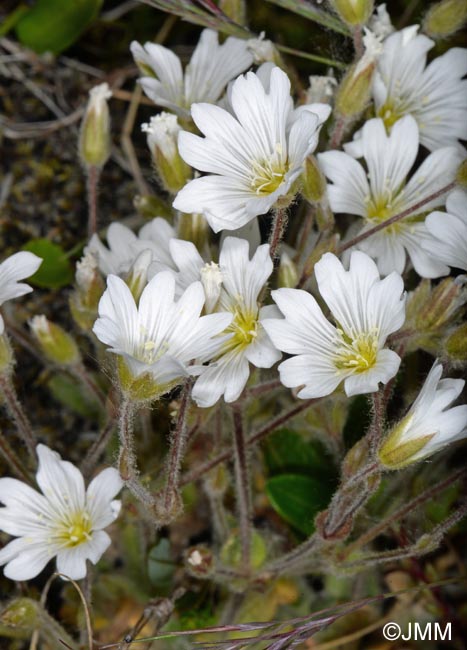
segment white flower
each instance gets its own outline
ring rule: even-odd
[[[202,33],[189,64],[183,73],[180,59],[170,50],[160,45],[148,42],[143,47],[134,40],[130,46],[134,58],[145,76],[140,81],[144,91],[155,103],[177,113],[182,119],[190,119],[190,106],[195,102],[206,102],[215,103],[221,96],[228,82],[253,64],[253,56],[248,50],[246,41],[232,37],[227,38],[224,44],[219,45],[217,32],[206,28]]]
[[[93,235],[84,253],[91,253],[97,256],[99,269],[106,276],[110,274],[121,275],[128,273],[142,251],[151,250],[153,262],[165,266],[171,266],[171,259],[168,250],[169,240],[175,236],[175,231],[165,219],[157,217],[142,227],[137,236],[127,227],[119,223],[112,223],[107,230],[107,236],[108,248],[104,246],[97,235]]]
[[[94,111],[98,117],[107,110],[107,100],[112,97],[112,93],[109,87],[108,83],[105,82],[94,87],[90,89],[89,94],[89,102],[87,108],[88,111]]]
[[[129,288],[118,276],[110,275],[107,279],[107,288],[99,303],[99,316],[92,330],[100,340],[110,347],[110,351],[121,357],[130,374],[129,383],[145,375],[151,378],[151,395],[162,394],[193,373],[195,369],[189,365],[195,359],[201,362],[211,359],[223,343],[219,335],[229,324],[232,319],[230,314],[214,314],[200,317],[205,299],[202,283],[195,282],[184,291],[179,300],[175,302],[175,278],[171,272],[162,272],[155,275],[144,288],[137,306]]]
[[[173,206],[183,212],[202,212],[215,232],[235,229],[247,223],[256,216],[268,212],[280,198],[293,192],[292,185],[302,172],[305,159],[316,147],[321,124],[326,120],[331,110],[328,105],[318,104],[303,106],[294,111],[288,76],[279,68],[275,66],[271,71],[268,88],[262,85],[268,81],[251,72],[233,82],[230,99],[234,115],[219,107],[208,104],[193,104],[192,109],[193,120],[206,138],[182,131],[179,137],[179,148],[182,158],[193,167],[211,174],[191,181],[177,194]]]
[[[432,238],[423,242],[424,248],[438,260],[446,265],[467,271],[467,193],[461,190],[456,190],[448,196],[446,204],[447,213],[433,212],[426,219],[426,227]]]
[[[265,33],[264,31],[260,33],[259,38],[249,39],[247,41],[247,47],[249,52],[253,55],[254,63],[257,65],[267,62],[275,62],[278,53],[272,41],[265,38]]]
[[[435,362],[417,398],[406,415],[392,430],[384,441],[378,453],[381,463],[389,469],[397,469],[427,457],[440,450],[448,444],[467,436],[467,405],[448,408],[459,396],[463,389],[465,382],[461,379],[441,379],[443,368],[441,364]]]
[[[384,119],[386,126],[390,128],[402,116],[409,114],[416,118],[420,131],[420,142],[430,150],[457,144],[457,139],[467,139],[467,80],[462,79],[467,73],[467,49],[452,48],[426,66],[427,52],[434,46],[434,42],[425,35],[417,34],[418,24],[389,35],[385,40],[383,53],[378,59],[373,85],[373,94],[377,115]]]
[[[262,326],[264,318],[274,316],[277,310],[273,306],[259,307],[258,298],[273,269],[268,244],[259,246],[250,261],[249,256],[249,245],[246,240],[230,237],[224,240],[219,259],[219,266],[204,265],[200,272],[209,296],[209,288],[217,292],[219,276],[223,279],[216,307],[217,312],[226,313],[234,317],[231,323],[225,330],[221,348],[207,368],[196,381],[193,390],[193,398],[199,406],[206,407],[213,406],[223,394],[226,402],[234,402],[241,394],[250,375],[249,363],[260,368],[269,368],[282,357],[270,340]]]
[[[6,577],[19,581],[31,579],[38,575],[53,557],[57,556],[57,570],[72,579],[83,579],[86,574],[86,560],[96,563],[111,543],[111,539],[104,530],[118,517],[121,502],[113,500],[123,485],[117,470],[108,467],[92,480],[86,491],[82,474],[72,463],[62,460],[58,453],[39,443],[37,450],[39,464],[36,479],[42,494],[21,481],[11,478],[0,478],[0,501],[6,506],[0,509],[0,530],[17,537],[0,550],[0,565],[6,564],[4,571]]]
[[[407,177],[416,159],[419,149],[418,127],[413,117],[407,116],[396,122],[388,137],[383,121],[377,118],[366,122],[362,130],[360,139],[351,143],[346,150],[364,158],[368,171],[348,153],[332,151],[317,155],[325,175],[334,183],[328,186],[328,195],[333,212],[357,215],[364,219],[363,232],[407,209],[428,197],[454,180],[457,168],[463,157],[457,147],[445,147],[430,154],[407,182]],[[381,272],[385,275],[394,270],[401,274],[404,270],[407,252],[417,273],[422,277],[433,278],[445,274],[447,268],[428,254],[422,246],[422,242],[430,236],[424,223],[423,214],[431,208],[444,204],[445,196],[441,195],[425,204],[402,220],[378,232],[360,243],[358,247],[376,259]]]
[[[281,382],[288,387],[301,387],[298,397],[303,398],[314,398],[330,395],[343,380],[345,391],[348,396],[378,391],[379,382],[386,383],[395,375],[399,367],[400,359],[396,353],[384,347],[387,336],[402,327],[405,317],[405,300],[401,295],[403,291],[403,281],[396,272],[381,280],[375,263],[364,253],[354,251],[351,256],[349,271],[345,271],[337,257],[327,252],[314,267],[319,290],[335,320],[336,326],[332,325],[324,316],[316,300],[304,290],[282,288],[271,293],[285,319],[263,320],[263,325],[276,347],[294,356],[279,365]]]
[[[28,285],[19,281],[29,277],[37,271],[43,260],[31,252],[23,251],[14,254],[9,257],[0,264],[0,306],[7,301],[31,292],[32,288]],[[4,321],[0,314],[0,336],[4,331]]]

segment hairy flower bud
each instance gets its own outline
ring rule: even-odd
[[[286,252],[283,252],[280,257],[280,261],[278,275],[278,287],[292,288],[296,286],[299,279],[296,265],[294,263]]]
[[[151,118],[150,122],[142,125],[142,129],[147,135],[147,141],[155,168],[159,178],[165,190],[171,194],[175,194],[182,189],[191,177],[191,169],[183,160],[180,156],[177,143],[178,135],[181,129],[176,116],[168,113],[163,112]]]
[[[33,334],[37,341],[42,352],[47,359],[56,364],[63,366],[77,365],[80,361],[80,353],[76,342],[63,328],[56,324],[51,322],[43,315],[39,315],[32,318],[30,322],[30,327]]]
[[[14,361],[14,357],[12,349],[7,336],[4,332],[0,337],[0,374],[4,375],[8,375],[11,371]]]
[[[76,283],[76,287],[70,298],[70,310],[73,318],[80,328],[89,332],[97,317],[97,310],[99,301],[105,287],[104,282],[98,268],[98,262],[96,254],[92,251],[87,250],[81,260],[77,262],[75,279]]]
[[[444,348],[445,352],[452,362],[467,362],[467,323],[464,323],[454,330],[447,338],[444,343]]]
[[[363,25],[366,24],[372,13],[374,4],[373,0],[332,0],[332,5],[342,20],[351,26]]]
[[[110,133],[110,119],[107,101],[112,95],[107,83],[103,83],[91,89],[89,102],[82,122],[79,141],[79,153],[82,163],[87,167],[95,167],[101,169],[107,161],[110,155],[111,146]]]
[[[246,0],[220,0],[219,7],[223,12],[227,16],[234,22],[240,25],[246,25],[247,20],[246,15]]]
[[[466,0],[442,0],[431,7],[427,13],[423,23],[423,31],[428,35],[434,38],[443,38],[447,37],[461,29],[467,23],[467,4]]]

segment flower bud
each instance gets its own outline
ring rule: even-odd
[[[447,37],[461,29],[467,23],[467,4],[466,0],[442,0],[431,7],[427,13],[423,23],[423,31],[429,36],[436,38],[443,38]]]
[[[458,362],[467,362],[467,323],[464,323],[452,332],[447,338],[444,343],[444,349],[451,361]]]
[[[33,334],[37,341],[42,352],[47,359],[56,364],[63,366],[71,366],[80,363],[80,355],[78,347],[75,341],[62,327],[51,322],[43,315],[39,315],[32,318],[30,322],[30,327]]]
[[[155,168],[159,178],[165,190],[171,194],[175,194],[182,189],[191,177],[191,168],[180,156],[177,143],[178,135],[181,129],[176,116],[168,113],[163,112],[151,118],[150,122],[142,125],[142,130],[147,133],[147,141]]]
[[[149,267],[153,258],[152,252],[149,250],[144,250],[139,254],[128,273],[126,278],[126,282],[136,302],[138,302],[142,292],[147,283],[148,278],[147,276]]]
[[[296,287],[299,279],[296,265],[294,263],[286,252],[283,252],[280,257],[280,261],[278,275],[278,286],[280,287],[291,288]]]
[[[138,213],[145,219],[150,220],[157,217],[161,217],[170,221],[173,217],[173,213],[170,207],[161,198],[154,195],[139,195],[134,198],[133,204]]]
[[[185,555],[186,568],[190,574],[197,578],[208,578],[212,573],[215,566],[212,551],[207,547],[199,545],[199,546],[189,548]]]
[[[87,167],[91,167],[102,168],[109,158],[111,149],[110,130],[110,119],[107,101],[112,95],[107,83],[103,83],[91,89],[89,102],[82,122],[79,141],[79,153],[82,163]]]
[[[453,314],[465,301],[465,297],[461,281],[457,278],[445,278],[432,290],[429,297],[426,301],[424,306],[419,309],[415,319],[416,326],[419,331],[435,331],[439,329],[450,321]]]
[[[458,168],[456,175],[456,181],[457,183],[462,189],[467,190],[467,159],[462,162]]]
[[[98,268],[98,263],[96,254],[92,251],[88,250],[80,261],[77,262],[75,279],[76,283],[76,288],[70,298],[70,308],[73,318],[80,328],[89,333],[97,317],[99,300],[105,288],[104,282]]]
[[[205,301],[205,310],[208,314],[213,312],[219,299],[221,291],[223,278],[219,265],[213,262],[205,264],[201,269],[200,274],[201,278],[200,278],[204,289],[206,298]]]
[[[12,349],[7,336],[5,332],[0,335],[0,375],[6,375],[10,374],[11,370],[14,363],[14,357]]]
[[[321,170],[315,157],[309,155],[305,162],[305,168],[302,177],[302,195],[311,203],[315,203],[320,201],[326,195],[327,185],[325,177]]]
[[[328,75],[313,75],[309,76],[309,87],[306,92],[306,104],[321,103],[325,103],[330,104],[335,92],[337,85],[337,81],[331,68]]]
[[[279,52],[273,42],[265,38],[265,32],[261,32],[258,38],[250,39],[247,42],[247,47],[253,57],[254,63],[257,65],[268,62],[273,63],[283,68],[284,64]]]
[[[246,4],[245,0],[220,0],[219,7],[225,15],[238,25],[246,25]]]
[[[198,250],[202,251],[208,241],[209,229],[207,221],[203,214],[197,213],[187,214],[181,213],[178,220],[177,229],[179,238],[193,243]]]
[[[434,434],[428,434],[402,442],[401,439],[404,431],[410,427],[413,417],[406,416],[394,427],[384,442],[378,453],[379,460],[383,467],[390,470],[394,470],[403,468],[417,460],[419,455],[427,444],[433,437]]]
[[[376,60],[383,50],[382,39],[366,28],[363,42],[365,50],[363,55],[360,60],[350,67],[340,84],[336,94],[335,105],[336,112],[341,115],[349,122],[358,118],[367,106],[370,100],[374,70],[376,65]]]
[[[372,13],[374,4],[373,0],[332,0],[332,5],[342,20],[351,26],[363,25],[366,24]]]

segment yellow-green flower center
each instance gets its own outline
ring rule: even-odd
[[[288,169],[288,165],[281,160],[282,156],[278,155],[269,160],[257,161],[252,161],[252,173],[250,183],[251,189],[258,195],[262,196],[270,194],[276,191],[283,181]],[[281,153],[278,148],[278,153]]]
[[[249,346],[257,338],[258,320],[258,310],[251,311],[241,306],[236,306],[234,313],[234,318],[232,322],[226,330],[226,333],[232,333],[233,335],[226,344],[226,352],[234,349],[241,350]]]
[[[75,547],[91,539],[92,524],[89,515],[86,511],[79,511],[67,518],[67,520],[60,524],[56,532],[55,536],[60,543],[68,548]]]
[[[399,104],[398,106],[394,100],[388,99],[383,106],[381,106],[377,113],[377,117],[383,119],[386,129],[389,132],[393,125],[406,114],[407,111]]]
[[[343,333],[342,330],[338,330],[341,337],[341,343],[334,361],[335,366],[339,370],[351,370],[357,373],[362,373],[372,368],[376,364],[378,349],[378,332],[365,333],[359,334],[357,338],[353,340]]]

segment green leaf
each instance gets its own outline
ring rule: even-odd
[[[266,483],[266,492],[273,508],[282,518],[304,534],[309,535],[315,530],[314,517],[328,505],[333,493],[333,487],[319,479],[308,476],[296,474],[282,474],[271,478]]]
[[[74,280],[74,273],[72,265],[62,248],[58,245],[45,238],[31,240],[23,248],[23,250],[29,251],[41,257],[43,261],[37,272],[27,280],[34,285],[43,288],[59,288],[69,284]]]
[[[267,442],[264,446],[265,461],[270,475],[283,474],[283,473],[313,475],[337,480],[337,473],[333,461],[324,445],[318,440],[306,441],[300,433],[289,429],[281,429],[269,436]]]
[[[47,51],[58,54],[75,42],[86,28],[98,14],[102,0],[37,0],[36,4],[16,23],[16,33],[20,42],[38,53],[43,53]]]
[[[175,571],[176,566],[172,559],[169,539],[163,538],[149,551],[148,560],[148,573],[151,583],[159,588],[164,588],[169,584]]]

